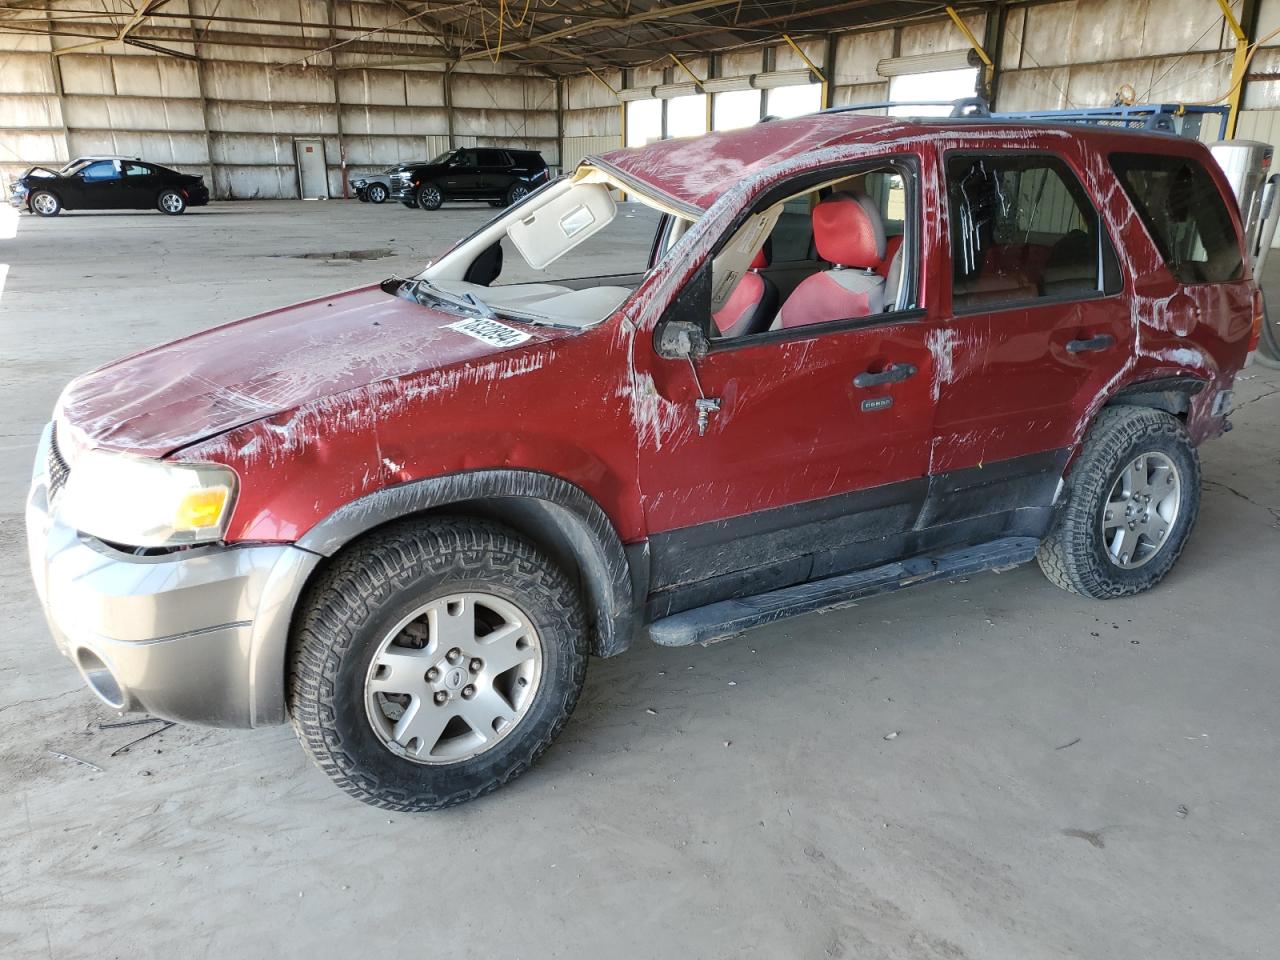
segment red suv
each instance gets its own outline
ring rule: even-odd
[[[596,156],[499,215],[416,276],[328,296],[229,324],[110,364],[68,385],[42,442],[27,510],[32,569],[56,642],[107,704],[188,722],[248,727],[292,721],[305,748],[340,787],[389,810],[426,810],[477,797],[525,770],[551,742],[574,709],[590,654],[611,657],[646,635],[662,645],[709,643],[765,623],[927,580],[1037,559],[1052,582],[1089,598],[1123,597],[1155,586],[1178,558],[1196,518],[1201,484],[1196,445],[1226,429],[1233,378],[1257,341],[1262,305],[1243,255],[1239,217],[1224,180],[1201,144],[1165,135],[978,120],[924,121],[830,113]]]

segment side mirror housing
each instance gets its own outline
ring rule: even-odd
[[[659,325],[655,334],[655,348],[658,355],[666,359],[698,359],[706,355],[710,345],[707,337],[701,326],[689,321],[677,320],[664,320]]]
[[[707,354],[710,344],[704,325],[709,317],[711,308],[711,270],[709,260],[689,280],[672,301],[655,329],[654,348],[658,355],[666,359],[699,359]]]

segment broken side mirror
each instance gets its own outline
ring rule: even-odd
[[[666,359],[699,359],[707,354],[711,345],[704,326],[711,313],[711,271],[709,260],[695,274],[675,297],[655,330],[654,347],[657,354]]]
[[[666,359],[698,359],[706,355],[710,346],[708,338],[700,325],[688,321],[678,320],[665,320],[659,324],[655,336],[655,348],[658,355]]]

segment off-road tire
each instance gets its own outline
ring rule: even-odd
[[[1175,564],[1195,523],[1200,501],[1201,477],[1198,455],[1181,422],[1169,413],[1145,407],[1119,406],[1103,409],[1088,432],[1081,451],[1066,480],[1065,501],[1049,534],[1042,540],[1036,556],[1041,569],[1050,581],[1065,590],[1096,599],[1108,599],[1136,594],[1156,586]],[[1181,479],[1181,503],[1166,541],[1146,564],[1128,570],[1111,560],[1100,525],[1105,502],[1123,469],[1143,452],[1159,452],[1175,463]]]
[[[585,676],[589,638],[582,602],[570,579],[537,547],[502,526],[482,521],[434,518],[406,521],[374,532],[338,556],[307,590],[291,635],[287,697],[292,724],[304,748],[330,779],[353,797],[377,807],[404,812],[436,810],[479,797],[508,782],[529,768],[555,738],[575,707]],[[364,678],[380,640],[411,610],[435,597],[470,590],[486,591],[520,606],[536,628],[542,645],[542,675],[538,689],[519,725],[487,751],[456,763],[425,765],[393,754],[376,735],[365,711]]]
[[[43,190],[36,190],[28,199],[28,208],[37,215],[43,217],[53,217],[58,215],[63,209],[59,198],[51,192]],[[49,200],[42,200],[37,206],[37,199],[43,197]],[[50,199],[53,204],[48,204]],[[40,207],[44,207],[43,211]]]

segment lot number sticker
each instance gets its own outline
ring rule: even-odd
[[[493,346],[506,347],[517,345],[530,339],[530,334],[489,319],[477,318],[459,321],[445,326]]]

